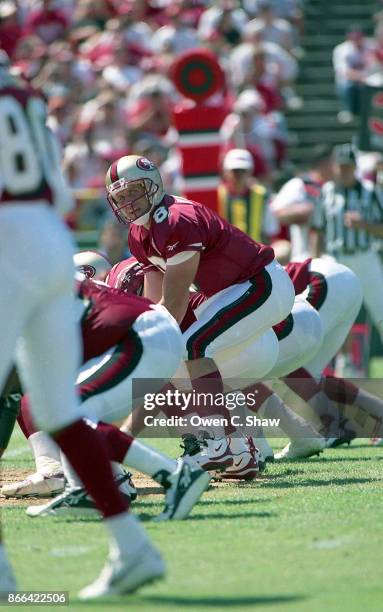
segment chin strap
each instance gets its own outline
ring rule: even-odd
[[[130,223],[132,223],[139,226],[143,225],[149,221],[151,212],[152,212],[153,208],[152,206],[151,209],[146,213],[145,213],[135,220]]]

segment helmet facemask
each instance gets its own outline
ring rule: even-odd
[[[151,211],[154,206],[154,197],[160,187],[148,178],[142,178],[134,180],[129,180],[122,178],[109,185],[107,189],[107,196],[108,202],[119,222],[124,225],[128,225],[132,223],[139,225],[143,225],[149,221]],[[135,197],[123,197],[123,193],[132,186],[142,186],[142,192]],[[142,211],[142,206],[135,206],[135,203],[143,198],[146,199],[148,206],[147,210]]]

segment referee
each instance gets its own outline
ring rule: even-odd
[[[314,212],[312,224],[316,237],[316,250],[318,255],[324,253],[331,256],[354,271],[361,282],[366,307],[383,340],[383,269],[376,249],[378,240],[383,237],[383,199],[372,183],[359,181],[356,176],[356,160],[353,145],[345,144],[334,148],[333,157],[334,180],[328,182],[323,186],[321,196]],[[340,297],[342,289],[339,287]]]

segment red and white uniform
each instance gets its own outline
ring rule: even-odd
[[[80,409],[74,390],[74,382],[80,347],[78,330],[74,323],[72,240],[56,209],[69,208],[72,199],[63,179],[58,161],[57,145],[45,125],[46,113],[44,100],[24,82],[13,78],[0,67],[0,239],[1,247],[0,274],[2,281],[0,296],[0,315],[3,322],[1,332],[0,387],[4,381],[14,357],[15,346],[19,337],[16,359],[24,385],[31,392],[33,417],[40,428],[53,432],[79,419]]]
[[[83,343],[83,365],[77,380],[78,391],[87,417],[97,420],[112,421],[122,418],[131,412],[135,398],[139,403],[138,387],[133,388],[132,379],[146,379],[143,385],[144,392],[154,392],[163,386],[164,380],[169,380],[177,369],[181,360],[183,345],[181,334],[178,325],[165,308],[153,304],[147,299],[134,295],[128,295],[122,291],[90,280],[85,280],[78,284],[77,291],[82,311],[81,324]],[[159,379],[158,383],[153,379]]]
[[[273,328],[279,340],[279,354],[277,362],[269,374],[270,378],[281,378],[304,366],[312,375],[319,377],[325,367],[342,346],[360,309],[362,297],[360,284],[354,273],[346,267],[331,260],[309,259],[302,262],[291,262],[285,267],[294,285],[296,296],[292,311],[288,317]]]
[[[314,356],[303,364],[312,376],[319,377],[325,367],[342,346],[356,318],[361,307],[363,296],[360,282],[356,275],[347,267],[332,260],[315,258],[307,260],[301,263],[292,263],[287,265],[287,270],[294,284],[295,289],[319,314],[322,326],[323,340]]]
[[[213,357],[218,351],[235,346],[249,339],[249,329],[254,339],[259,337],[289,314],[294,300],[293,286],[288,276],[281,266],[274,261],[274,254],[271,248],[255,242],[245,234],[199,203],[166,195],[161,204],[155,208],[149,229],[132,224],[129,231],[129,244],[131,252],[144,266],[144,271],[155,269],[165,271],[166,267],[185,261],[196,252],[200,252],[200,262],[194,284],[207,298],[195,311],[196,321],[182,334],[186,343],[185,359],[194,359],[202,357]],[[274,338],[274,362],[278,353],[277,339]]]
[[[275,362],[276,337],[273,330],[269,330],[257,338],[250,335],[248,339],[226,350],[224,347],[214,353],[214,359],[224,379],[238,378],[249,379],[260,378],[267,374]],[[144,279],[143,266],[132,257],[115,265],[110,272],[106,280],[108,285],[123,289],[127,293],[142,294]],[[197,321],[194,311],[208,298],[201,292],[190,292],[188,307],[179,329],[184,333]],[[184,377],[188,377],[185,370]]]
[[[355,274],[346,267],[331,260],[308,259],[303,262],[292,262],[286,266],[286,270],[293,282],[296,296],[292,310],[289,316],[273,327],[279,343],[279,351],[278,358],[274,366],[268,374],[269,378],[281,378],[302,367],[318,378],[325,367],[342,346],[361,307],[362,295],[360,284]],[[243,350],[238,352],[236,366],[238,368],[250,358]]]
[[[293,283],[296,296],[291,313],[283,320],[273,327],[279,343],[278,359],[267,375],[271,378],[280,378],[307,364],[313,374],[320,373],[340,347],[357,315],[360,305],[361,296],[359,284],[355,275],[345,267],[330,260],[308,259],[303,262],[292,262],[285,267]],[[264,336],[254,341],[250,334],[249,340],[239,344],[228,351],[222,350],[216,352],[214,357],[224,377],[234,377],[251,378],[251,371],[259,369],[259,356],[268,351],[268,337]],[[119,287],[124,287],[124,291],[135,293],[143,290],[143,266],[137,263],[133,257],[114,266],[109,276],[109,281]],[[190,293],[188,309],[180,326],[184,333],[196,320],[194,310],[207,299],[201,292]]]

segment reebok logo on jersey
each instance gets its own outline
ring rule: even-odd
[[[179,241],[177,241],[177,242],[171,245],[168,245],[167,248],[168,251],[172,251],[176,248],[179,243]]]

